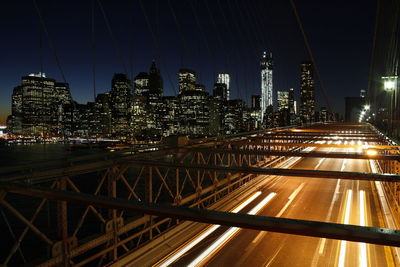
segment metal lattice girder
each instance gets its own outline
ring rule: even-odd
[[[359,153],[348,153],[328,152],[313,151],[309,152],[301,151],[289,151],[267,150],[261,150],[229,149],[225,149],[203,148],[192,148],[187,151],[196,152],[214,153],[229,154],[251,155],[274,156],[297,157],[306,157],[329,158],[336,158],[359,159],[363,159],[386,160],[400,160],[400,155],[385,155],[381,154],[377,155],[371,155]]]
[[[324,143],[326,144],[312,143],[297,143],[275,142],[251,142],[244,140],[245,141],[240,140],[235,142],[235,145],[243,145],[264,146],[287,146],[291,147],[295,146],[296,147],[323,147],[344,148],[362,148],[366,147],[366,145],[334,144],[330,144]],[[400,149],[400,146],[386,145],[368,145],[368,148],[379,149]]]
[[[353,137],[357,138],[364,137],[368,138],[369,137],[377,137],[379,136],[375,133],[365,133],[355,134],[347,133],[321,132],[297,132],[287,131],[285,132],[281,132],[267,133],[261,136],[267,137],[265,136],[303,136],[308,137],[312,136],[321,137],[336,137],[334,136],[341,137]]]
[[[323,141],[332,140],[330,139],[325,137],[317,136],[303,136],[299,137],[289,136],[272,135],[270,136],[260,136],[250,137],[246,139],[253,140],[266,140],[264,139],[271,140],[286,140],[290,141],[294,140],[299,141]],[[368,137],[364,138],[356,137],[343,137],[339,139],[345,138],[346,141],[356,141],[377,142],[382,142],[382,139],[375,137]]]
[[[230,173],[255,174],[266,175],[293,176],[298,177],[321,178],[335,179],[358,180],[379,181],[396,182],[400,182],[400,175],[394,174],[369,173],[359,172],[350,172],[330,171],[316,170],[294,169],[273,168],[257,167],[247,167],[225,166],[217,166],[198,164],[186,164],[150,161],[131,161],[130,164],[141,166],[154,166],[168,168],[174,168],[214,171],[220,171]]]
[[[112,209],[117,209],[152,215],[192,221],[210,224],[214,224],[258,230],[298,235],[362,242],[381,245],[395,246],[400,247],[400,230],[374,227],[366,227],[314,221],[292,219],[233,213],[210,210],[204,210],[192,208],[175,207],[170,205],[165,205],[143,202],[131,201],[120,199],[74,192],[57,190],[46,188],[0,182],[0,188],[10,192],[37,197],[83,204]]]

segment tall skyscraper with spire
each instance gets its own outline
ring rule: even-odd
[[[153,60],[149,73],[149,82],[148,87],[149,85],[149,94],[154,96],[161,97],[163,94],[163,80],[159,70],[156,65],[154,61]]]
[[[264,50],[263,54],[260,65],[261,65],[261,120],[263,123],[265,115],[268,106],[273,106],[273,66],[272,53],[267,54]]]

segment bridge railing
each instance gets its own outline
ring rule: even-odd
[[[243,135],[222,139],[210,139],[198,140],[183,147],[151,147],[145,151],[138,151],[110,157],[101,160],[85,159],[66,164],[59,168],[43,168],[35,172],[26,172],[6,175],[0,184],[0,204],[2,208],[3,225],[1,229],[8,229],[9,239],[1,244],[8,244],[0,251],[6,251],[0,260],[7,266],[29,262],[39,266],[49,266],[73,264],[79,266],[94,262],[98,265],[116,261],[122,256],[150,241],[180,222],[184,217],[174,217],[170,218],[141,210],[119,208],[110,202],[129,201],[133,203],[144,203],[177,207],[205,209],[255,179],[269,179],[264,175],[280,175],[337,178],[399,181],[399,176],[373,174],[349,173],[280,169],[272,168],[284,159],[304,150],[303,144],[308,143],[312,148],[314,137],[310,135],[308,141],[301,136],[292,140],[281,139],[271,144],[271,135],[277,132],[253,133],[248,136]],[[273,151],[290,153],[283,155],[272,154]],[[378,240],[385,243],[386,237]],[[62,195],[67,192],[69,197]],[[312,235],[311,231],[304,234]]]
[[[89,194],[94,197],[107,197],[149,203],[159,203],[189,207],[206,208],[256,177],[255,174],[219,171],[197,170],[190,168],[176,168],[162,165],[157,163],[177,163],[189,166],[195,164],[230,167],[241,166],[273,166],[283,157],[263,155],[232,155],[221,153],[209,153],[207,148],[229,147],[230,140],[221,141],[212,139],[193,143],[184,148],[172,148],[168,146],[156,146],[121,152],[82,157],[65,162],[58,160],[56,165],[46,163],[38,169],[27,168],[21,170],[10,168],[0,171],[3,175],[1,181],[5,183],[29,186],[37,186],[51,190],[58,190],[80,194]],[[33,197],[25,193],[1,190],[0,203],[3,213],[3,222],[2,229],[9,229],[10,238],[1,242],[2,248],[1,261],[6,265],[19,264],[37,259],[36,266],[52,266],[73,263],[78,266],[95,261],[101,265],[107,262],[116,260],[124,254],[137,248],[177,224],[179,220],[113,209],[100,208],[93,205],[75,204],[69,201],[59,201]],[[204,147],[207,150],[200,152],[190,151],[186,147]],[[151,160],[156,163],[152,165],[136,164],[142,160]],[[241,139],[243,135],[229,138],[231,140]]]

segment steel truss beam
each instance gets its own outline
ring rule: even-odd
[[[385,155],[381,154],[377,155],[370,155],[359,153],[347,153],[331,152],[329,153],[325,152],[313,151],[309,152],[299,151],[289,151],[267,150],[256,150],[234,149],[225,149],[203,148],[194,148],[192,149],[188,149],[188,151],[196,152],[215,153],[237,154],[246,155],[274,156],[297,157],[306,157],[329,158],[336,158],[359,159],[363,159],[386,160],[400,160],[400,155]]]
[[[88,194],[44,188],[40,187],[20,185],[0,182],[0,187],[10,192],[37,197],[83,204],[112,209],[116,209],[152,215],[192,221],[210,224],[214,224],[258,230],[314,237],[335,239],[367,243],[400,247],[400,234],[399,230],[374,227],[366,227],[314,221],[292,219],[263,216],[231,213],[218,211],[178,207],[167,205],[124,200],[123,199],[100,196],[95,196]]]
[[[353,134],[333,133],[334,132],[328,133],[306,132],[294,132],[288,131],[290,132],[276,132],[263,134],[262,136],[303,136],[308,137],[313,136],[322,137],[326,136],[333,137],[337,136],[340,137],[351,137],[358,138],[362,137],[371,138],[375,138],[379,136],[375,133]]]
[[[275,142],[251,142],[244,140],[245,141],[241,140],[234,142],[235,145],[244,145],[265,146],[279,146],[300,147],[324,147],[345,148],[363,148],[366,146],[364,145],[355,145],[333,144],[328,144],[306,143],[297,143]],[[400,146],[386,145],[368,145],[368,148],[381,149],[400,149]]]
[[[272,135],[268,136],[258,136],[246,138],[249,140],[266,140],[264,139],[271,140],[285,140],[292,141],[290,140],[305,141],[326,141],[330,140],[325,137],[315,136],[317,137],[311,136],[307,136],[295,137],[291,135],[289,136]],[[378,142],[382,142],[383,140],[379,138],[375,137],[368,137],[364,138],[356,137],[341,137],[343,138],[347,138],[344,140],[348,141],[352,140],[353,141],[359,141]]]
[[[324,171],[320,170],[291,169],[255,167],[246,167],[224,166],[216,166],[200,164],[184,164],[163,162],[151,161],[129,161],[130,164],[141,166],[153,166],[177,169],[179,168],[184,169],[188,169],[208,171],[220,171],[230,173],[255,174],[268,175],[291,176],[299,177],[320,178],[336,179],[359,180],[377,181],[398,182],[400,181],[400,175],[392,174],[369,173],[357,172]]]

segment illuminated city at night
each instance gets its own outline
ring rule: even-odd
[[[400,28],[400,2],[391,0],[346,1],[192,0],[95,0],[78,2],[68,1],[31,0],[4,3],[0,12],[1,57],[0,103],[0,266],[387,266],[400,266],[400,99],[397,92],[399,88]]]

